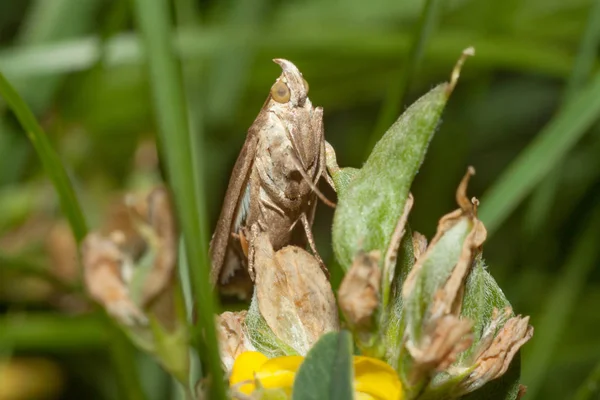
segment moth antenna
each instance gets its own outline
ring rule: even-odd
[[[311,188],[316,194],[323,203],[332,208],[336,208],[336,203],[333,202],[326,198],[325,196],[318,188],[312,180],[305,171],[297,157],[291,157],[298,171],[306,182],[308,183]]]

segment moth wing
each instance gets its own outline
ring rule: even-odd
[[[212,265],[210,279],[213,286],[217,283],[224,263],[231,234],[239,208],[246,192],[246,188],[253,165],[257,147],[258,137],[256,130],[251,127],[248,132],[247,138],[234,166],[227,189],[224,202],[221,211],[209,248],[209,252]]]

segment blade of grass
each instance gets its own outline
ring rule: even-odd
[[[600,394],[600,361],[594,368],[586,379],[579,388],[573,398],[573,400],[589,400],[594,398],[598,398]]]
[[[19,273],[34,276],[40,278],[66,292],[81,292],[82,288],[78,285],[66,281],[61,279],[46,268],[38,264],[19,256],[7,255],[0,251],[0,269],[8,270],[12,270]]]
[[[202,165],[195,165],[201,161],[203,145],[202,141],[204,137],[203,132],[204,98],[203,93],[205,93],[202,70],[203,64],[201,60],[194,59],[182,63],[182,71],[188,115],[191,143],[192,159],[194,163],[193,170],[202,171]],[[181,281],[187,311],[187,320],[191,326],[194,322],[194,286],[185,252],[185,246],[182,239],[179,249],[179,277]],[[174,5],[175,19],[175,24],[179,26],[194,26],[200,23],[200,17],[198,8],[188,0],[176,0]],[[190,365],[187,390],[195,392],[196,383],[204,376],[199,352],[194,348],[190,348],[188,353]],[[198,184],[198,199],[202,198],[201,188]],[[182,390],[177,391],[183,396]]]
[[[598,50],[598,46],[600,42],[600,0],[596,0],[592,6],[588,19],[585,32],[584,32],[569,80],[565,92],[565,101],[570,100],[585,84],[589,79],[593,70]]]
[[[82,350],[105,349],[109,342],[109,337],[106,325],[99,314],[71,317],[58,314],[30,312],[26,314],[8,314],[0,317],[0,351],[6,344],[18,351],[77,351]]]
[[[4,99],[19,121],[21,125],[27,134],[41,161],[44,169],[52,182],[58,194],[62,210],[69,222],[74,235],[79,244],[87,232],[86,223],[80,206],[66,171],[58,155],[52,147],[48,138],[38,123],[32,112],[20,96],[0,72],[0,94]]]
[[[166,2],[159,0],[135,0],[135,12],[144,42],[149,65],[151,83],[154,96],[155,109],[159,127],[159,141],[162,154],[165,158],[170,183],[174,193],[180,225],[182,227],[199,323],[193,329],[193,340],[197,349],[203,347],[207,354],[199,354],[207,363],[212,382],[210,399],[225,399],[222,371],[214,322],[216,302],[209,280],[209,265],[207,253],[208,239],[204,206],[201,160],[194,160],[193,156],[201,149],[194,149],[194,142],[190,134],[180,71],[173,51],[171,39],[170,14]],[[205,347],[199,342],[204,338]]]
[[[571,71],[573,56],[567,51],[550,43],[508,36],[482,36],[472,30],[460,29],[446,29],[431,40],[425,58],[433,63],[453,64],[457,55],[464,49],[465,43],[470,43],[477,48],[477,55],[470,64],[525,72],[530,71],[542,75],[564,78]],[[288,53],[326,51],[328,56],[354,54],[358,60],[370,57],[385,59],[408,51],[411,35],[403,32],[360,32],[333,27],[325,31],[304,21],[303,29],[290,31],[289,26],[273,26],[267,35],[255,34],[248,42],[258,49],[270,53],[284,51]],[[102,43],[96,36],[36,46],[27,46],[0,51],[0,67],[10,78],[23,78],[85,70],[95,65],[102,53]],[[223,48],[248,39],[218,27],[202,28],[180,28],[174,36],[174,45],[180,57],[185,59],[206,58]],[[120,34],[106,43],[106,67],[141,63],[142,56],[137,34]],[[313,33],[313,29],[318,30],[318,34]]]
[[[600,234],[600,207],[595,209],[584,231],[576,237],[573,249],[566,261],[560,274],[557,278],[555,286],[549,291],[549,295],[542,314],[538,321],[533,323],[536,328],[535,340],[532,341],[532,346],[525,359],[523,378],[528,387],[528,396],[535,398],[541,387],[555,349],[561,336],[565,329],[570,315],[580,293],[585,285],[588,274],[594,267],[599,255],[598,238]]]
[[[600,113],[600,73],[597,73],[592,81],[549,122],[529,145],[519,155],[483,196],[479,214],[487,229],[489,235],[493,234],[516,207],[552,169],[561,161],[588,129],[597,119]]]
[[[414,30],[409,52],[406,61],[399,74],[397,84],[391,85],[379,114],[373,131],[366,149],[365,157],[368,156],[377,142],[397,118],[401,112],[405,97],[410,88],[411,82],[416,77],[418,68],[422,60],[426,45],[436,26],[439,18],[439,13],[442,4],[442,0],[426,0],[419,21]]]
[[[598,48],[600,44],[600,0],[596,0],[592,8],[585,31],[582,38],[572,71],[566,86],[564,97],[564,103],[568,103],[583,86],[590,76],[592,72]],[[540,230],[546,217],[550,212],[551,208],[554,203],[554,197],[559,187],[560,175],[556,179],[550,178],[546,178],[534,193],[530,201],[524,220],[525,233],[531,238]],[[556,168],[554,170],[558,172]]]

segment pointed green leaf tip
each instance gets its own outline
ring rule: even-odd
[[[346,271],[351,265],[357,250],[380,250],[384,255],[397,222],[401,215],[413,180],[424,158],[428,145],[434,134],[446,102],[449,84],[445,83],[436,87],[418,100],[402,114],[377,144],[363,167],[356,174],[351,184],[340,193],[333,224],[333,244],[336,257]]]
[[[467,56],[474,55],[474,50],[471,46],[463,52],[452,72],[450,82],[438,85],[408,108],[390,128],[376,145],[364,166],[359,170],[339,169],[336,164],[333,151],[328,147],[328,170],[332,173],[339,199],[333,222],[333,245],[335,254],[341,266],[348,270],[357,251],[379,250],[384,254],[389,245],[396,224],[403,212],[412,182],[423,160],[429,144],[434,134],[444,107],[457,82],[461,68]]]
[[[344,400],[353,398],[352,336],[348,331],[342,331],[338,333],[333,332],[323,335],[310,351],[299,369],[294,382],[293,391],[293,400]]]

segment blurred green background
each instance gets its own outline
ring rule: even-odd
[[[528,399],[600,398],[591,385],[600,381],[600,273],[597,268],[600,246],[600,111],[600,87],[597,52],[600,35],[600,1],[578,0],[404,0],[221,1],[172,0],[173,42],[182,67],[192,129],[203,145],[207,214],[213,230],[233,163],[251,124],[280,70],[270,59],[278,57],[294,61],[309,82],[311,102],[324,108],[326,138],[336,149],[340,166],[360,166],[374,142],[406,106],[439,82],[447,80],[460,51],[473,44],[477,55],[468,60],[414,186],[415,206],[410,220],[413,228],[431,237],[440,216],[455,208],[454,191],[468,164],[477,167],[469,192],[481,200],[481,217],[491,233],[483,251],[490,269],[518,313],[530,315],[536,334],[523,350],[523,383],[529,386]],[[92,228],[105,224],[113,201],[125,192],[155,180],[160,172],[154,149],[156,127],[148,72],[136,27],[135,9],[128,0],[4,0],[0,2],[0,69],[33,109],[68,170]],[[76,292],[77,255],[54,192],[26,136],[0,98],[0,381],[23,381],[35,394],[9,397],[0,386],[0,398],[121,398],[118,373],[114,370],[107,347],[121,346],[124,352],[133,352],[128,344],[109,341],[108,329]],[[172,383],[148,357],[137,355],[136,364],[148,399],[169,398]],[[330,238],[331,210],[320,206],[314,230],[323,259],[331,259]]]

